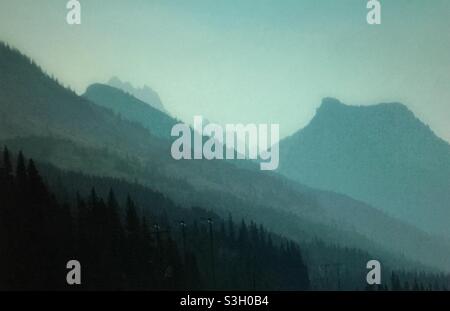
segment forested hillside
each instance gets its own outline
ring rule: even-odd
[[[5,148],[0,166],[0,240],[1,258],[0,289],[67,289],[65,264],[73,258],[81,263],[83,279],[80,289],[137,289],[142,290],[213,289],[304,290],[309,289],[309,275],[300,248],[296,243],[272,234],[263,227],[243,220],[237,223],[230,218],[226,221],[214,214],[200,209],[194,209],[184,212],[188,219],[174,219],[169,217],[166,209],[177,209],[168,200],[155,193],[150,193],[146,202],[147,206],[153,206],[160,211],[154,214],[152,208],[141,209],[129,195],[125,201],[119,203],[112,188],[104,199],[93,188],[87,197],[76,194],[76,200],[61,203],[44,182],[32,159],[27,161],[20,152],[15,162]],[[181,230],[181,237],[174,230]]]

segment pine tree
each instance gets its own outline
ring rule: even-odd
[[[18,186],[18,190],[23,194],[24,194],[27,187],[27,174],[25,164],[25,160],[23,155],[20,151],[17,159],[16,174],[16,178]]]
[[[231,214],[229,214],[228,217],[228,233],[230,241],[233,242],[235,239],[234,225],[233,220]]]
[[[128,196],[127,198],[126,207],[126,229],[128,233],[128,234],[137,236],[139,233],[139,226],[140,228],[138,213],[137,215],[137,210],[135,204],[132,199]]]
[[[4,174],[7,179],[10,180],[11,177],[12,179],[12,167],[10,155],[9,151],[7,147],[5,147],[3,153],[3,160]]]
[[[119,208],[119,205],[117,201],[114,193],[112,189],[110,189],[107,206],[108,210],[108,220],[107,220],[109,228],[111,240],[111,251],[113,255],[118,256],[123,238],[122,226],[118,212]]]
[[[392,272],[391,275],[391,287],[393,291],[398,291],[402,290],[402,288],[399,277],[395,272]]]

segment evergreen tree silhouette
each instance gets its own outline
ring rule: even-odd
[[[33,160],[27,161],[21,151],[16,158],[16,171],[12,171],[13,161],[6,147],[0,162],[0,251],[0,289],[77,290],[155,289],[159,290],[198,289],[308,289],[308,274],[298,245],[278,237],[276,243],[263,227],[251,221],[248,226],[243,219],[238,227],[229,215],[227,222],[214,215],[220,225],[213,228],[215,257],[217,280],[213,282],[208,268],[210,264],[210,232],[207,224],[199,225],[198,220],[213,217],[207,212],[197,208],[188,213],[191,219],[186,232],[188,248],[182,249],[182,238],[172,235],[170,226],[172,217],[167,209],[161,209],[157,217],[140,209],[130,195],[126,196],[126,202],[122,207],[111,187],[106,192],[106,201],[96,188],[86,189],[87,194],[84,198],[76,188],[86,188],[84,183],[78,183],[71,177],[71,181],[75,186],[73,196],[62,184],[58,184],[59,198],[48,188]],[[82,264],[82,286],[71,287],[66,282],[66,263],[74,258]],[[164,203],[164,197],[154,195],[148,203],[153,206]],[[99,179],[95,185],[104,190],[103,180]],[[158,227],[151,227],[149,219],[154,223],[159,223]],[[181,250],[186,252],[185,256],[180,255]],[[58,202],[62,198],[68,202]]]

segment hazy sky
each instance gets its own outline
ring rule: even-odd
[[[366,0],[86,0],[82,0],[82,26],[70,26],[65,23],[67,0],[0,0],[0,39],[13,45],[35,59],[43,68],[80,93],[92,82],[104,82],[115,75],[138,86],[147,84],[159,93],[165,106],[174,115],[192,123],[192,115],[202,115],[213,121],[221,123],[256,123],[279,122],[282,135],[290,134],[308,123],[323,97],[332,96],[352,105],[397,101],[405,104],[440,136],[450,142],[450,0],[382,0],[382,26],[371,26],[366,23]]]

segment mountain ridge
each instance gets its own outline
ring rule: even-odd
[[[318,189],[335,191],[368,203],[394,216],[412,223],[424,229],[433,231],[433,224],[440,224],[436,233],[450,235],[450,231],[444,219],[450,215],[448,204],[450,197],[445,189],[450,177],[450,145],[440,138],[426,125],[419,120],[405,105],[397,103],[386,103],[370,106],[348,106],[335,99],[326,98],[309,124],[280,143],[280,172],[290,178]],[[433,213],[441,213],[439,218]]]
[[[151,88],[145,85],[141,88],[134,87],[131,83],[121,81],[117,76],[113,76],[106,84],[115,88],[120,89],[129,94],[144,102],[154,108],[159,110],[164,113],[169,114],[163,105],[161,100],[157,92],[156,92]]]
[[[170,139],[171,130],[174,125],[179,122],[165,113],[133,96],[133,95],[115,87],[98,83],[90,84],[82,96],[85,98],[98,105],[112,110],[116,114],[132,122],[137,122],[142,125],[153,134],[158,137],[166,139]]]

